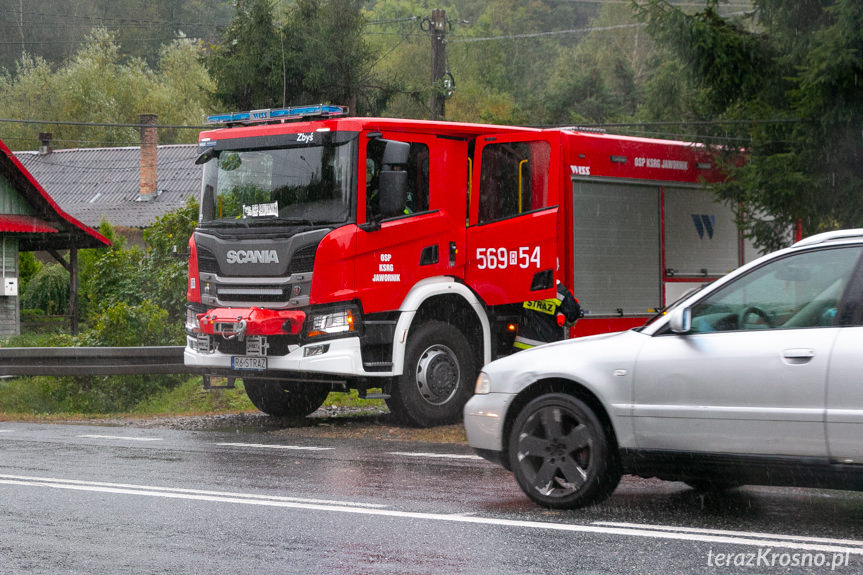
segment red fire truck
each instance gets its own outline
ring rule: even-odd
[[[423,427],[458,420],[482,364],[510,353],[522,302],[553,297],[558,279],[573,290],[586,313],[570,335],[580,336],[635,327],[688,289],[726,273],[743,262],[746,250],[728,208],[715,202],[707,185],[722,178],[709,149],[689,143],[627,137],[567,128],[546,129],[350,116],[339,106],[312,106],[213,116],[208,121],[227,126],[200,134],[198,163],[204,164],[199,223],[190,241],[186,365],[200,369],[209,388],[220,378],[241,379],[251,401],[262,411],[277,416],[303,416],[317,409],[330,391],[357,389],[360,397],[383,397],[396,419]]]

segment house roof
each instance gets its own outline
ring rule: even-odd
[[[109,240],[63,210],[8,148],[0,140],[0,173],[4,174],[13,187],[30,206],[34,213],[30,216],[24,217],[12,215],[5,215],[3,231],[20,234],[19,249],[23,251],[32,251],[53,249],[84,248],[102,247],[111,244]]]
[[[46,154],[35,152],[15,152],[17,157],[37,179],[64,210],[90,227],[97,228],[104,219],[114,227],[145,228],[152,224],[156,219],[185,205],[188,198],[198,196],[201,184],[201,166],[194,163],[197,156],[197,145],[159,145],[157,152],[157,191],[154,198],[148,201],[140,201],[140,147],[70,149],[56,150]]]

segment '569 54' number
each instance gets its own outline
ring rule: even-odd
[[[534,265],[538,268],[540,267],[540,247],[538,246],[531,248],[527,246],[523,246],[516,249],[509,250],[503,247],[495,248],[477,248],[476,253],[477,265],[477,269],[481,270],[486,269],[505,269],[509,267],[517,267],[526,269]]]

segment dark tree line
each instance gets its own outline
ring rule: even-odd
[[[219,29],[229,23],[233,15],[231,4],[223,0],[106,0],[0,0],[0,68],[14,70],[23,53],[38,56],[53,64],[60,64],[74,55],[94,28],[105,28],[116,32],[118,41],[124,54],[142,58],[152,65],[157,61],[162,46],[171,42],[180,33],[188,37],[214,41],[218,36]]]
[[[863,227],[863,16],[863,4],[857,0],[809,0],[795,3],[781,0],[753,0],[754,9],[734,18],[723,18],[717,14],[718,0],[710,0],[704,10],[688,14],[662,0],[650,0],[639,8],[652,34],[671,56],[682,63],[690,89],[687,106],[700,118],[713,122],[706,131],[731,133],[744,143],[748,160],[717,193],[738,211],[741,226],[761,245],[772,249],[788,243],[788,230],[800,225],[803,235],[844,227]]]

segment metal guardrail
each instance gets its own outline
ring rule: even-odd
[[[183,346],[152,346],[150,347],[69,347],[47,348],[0,348],[0,376],[74,376],[197,373],[195,369],[186,367],[183,360]]]

